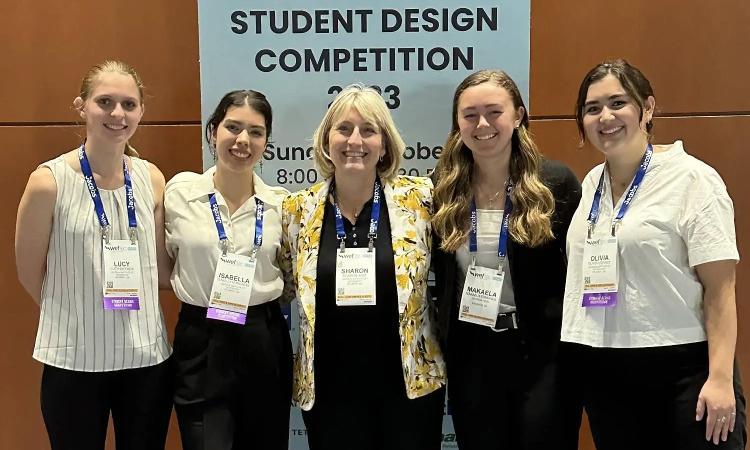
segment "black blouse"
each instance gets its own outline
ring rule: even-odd
[[[372,306],[337,306],[335,301],[336,257],[339,247],[336,231],[335,209],[331,202],[326,203],[318,257],[316,299],[316,316],[314,347],[315,357],[314,361],[316,398],[361,396],[366,393],[377,395],[397,389],[405,390],[402,372],[398,326],[398,308],[394,260],[388,211],[384,196],[381,189],[381,205],[377,236],[375,240],[376,260],[376,304]],[[364,248],[368,246],[368,234],[372,205],[372,199],[365,204],[353,226],[345,217],[346,248]]]

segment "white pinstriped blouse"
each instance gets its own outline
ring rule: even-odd
[[[47,257],[46,271],[42,290],[39,325],[33,355],[35,359],[52,366],[77,371],[100,372],[151,366],[164,361],[171,353],[158,296],[158,279],[153,210],[154,201],[148,161],[131,157],[133,186],[138,224],[137,232],[141,269],[140,311],[103,310],[102,278],[103,274],[101,234],[91,198],[81,175],[74,171],[61,156],[42,164],[51,170],[57,185],[57,195]],[[128,239],[128,227],[125,186],[115,190],[100,190],[106,214],[112,224],[112,239]]]

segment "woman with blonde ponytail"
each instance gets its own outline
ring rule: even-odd
[[[515,82],[503,71],[482,70],[467,77],[456,89],[453,104],[452,129],[433,175],[435,211],[432,221],[435,237],[433,251],[440,333],[446,359],[449,382],[448,396],[460,449],[576,449],[580,410],[574,396],[567,397],[562,389],[565,381],[558,358],[558,348],[566,267],[565,240],[568,225],[580,199],[580,183],[566,166],[543,158],[531,137],[527,111]]]
[[[141,159],[128,143],[143,116],[142,84],[134,69],[119,61],[108,61],[90,68],[72,105],[86,125],[86,138],[80,146],[38,166],[31,174],[18,208],[15,245],[18,279],[41,310],[33,357],[44,364],[41,385],[41,407],[52,450],[91,450],[104,448],[110,414],[113,420],[117,450],[163,450],[171,411],[171,377],[168,359],[171,353],[158,296],[158,273],[169,275],[169,260],[164,247],[164,176],[153,164]]]

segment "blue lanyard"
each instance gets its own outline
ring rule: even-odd
[[[215,193],[211,193],[209,196],[210,207],[217,230],[218,235],[221,245],[223,255],[226,255],[228,250],[228,239],[223,224],[218,204],[215,198]],[[256,253],[260,248],[262,244],[263,219],[264,211],[264,202],[256,197],[255,199],[256,205],[255,231],[254,242],[254,247],[251,255],[254,259]]]
[[[380,195],[381,185],[379,179],[376,178],[374,185],[373,202],[371,213],[368,236],[369,240],[369,250],[372,251],[374,244],[374,240],[377,236],[378,223],[380,212]],[[346,234],[344,226],[343,217],[340,209],[337,203],[337,199],[335,193],[335,181],[332,182],[331,191],[334,198],[335,216],[337,235],[340,242],[340,250],[343,252],[345,248],[345,244]]]
[[[509,218],[512,208],[511,194],[513,186],[512,182],[508,182],[506,188],[506,194],[503,218],[501,224],[498,248],[498,255],[500,258],[499,270],[502,271],[507,253],[507,246]],[[475,264],[475,255],[478,251],[477,238],[477,227],[478,221],[476,204],[474,199],[471,200],[471,220],[469,250],[472,255],[472,264]]]
[[[628,191],[627,195],[622,204],[617,215],[613,221],[612,226],[611,233],[614,237],[617,226],[622,220],[642,183],[653,154],[653,148],[651,144],[648,144],[638,169]],[[589,228],[588,233],[590,239],[593,229],[598,219],[600,211],[600,204],[604,189],[604,182],[605,170],[603,170],[599,180],[597,189],[596,189],[588,219]]]
[[[90,164],[87,157],[83,143],[78,150],[78,156],[81,169],[88,191],[92,199],[102,232],[102,238],[107,242],[109,242],[111,228],[110,223],[105,213],[100,194],[95,182]],[[131,242],[135,243],[137,226],[135,203],[131,177],[127,165],[125,157],[123,157],[123,169],[126,194],[126,204],[129,226],[129,235]]]

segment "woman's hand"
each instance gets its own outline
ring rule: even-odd
[[[696,409],[696,421],[701,421],[706,414],[706,430],[705,434],[706,440],[713,440],[714,444],[719,444],[720,441],[726,441],[729,433],[734,431],[736,417],[735,406],[735,398],[732,378],[720,380],[709,377],[699,393]]]

